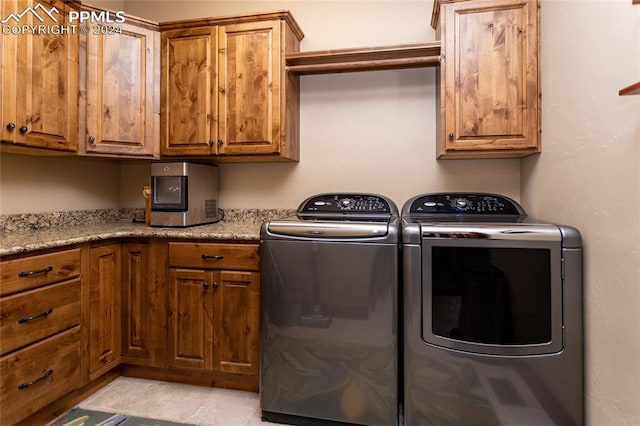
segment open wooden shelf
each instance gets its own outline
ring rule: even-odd
[[[619,94],[620,96],[627,95],[640,95],[640,82],[631,85],[620,90],[619,89]]]
[[[286,71],[303,75],[365,71],[439,66],[440,62],[440,41],[422,43],[377,47],[339,49],[288,53],[286,57]]]

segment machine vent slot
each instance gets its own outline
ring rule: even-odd
[[[215,199],[211,199],[209,200],[205,200],[204,202],[205,214],[205,218],[209,219],[218,217],[217,216],[217,203]]]

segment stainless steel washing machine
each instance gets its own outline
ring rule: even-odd
[[[387,426],[398,424],[398,315],[399,225],[398,210],[391,200],[379,195],[338,193],[314,195],[301,204],[295,217],[265,222],[261,229],[261,284],[260,399],[263,420],[300,425],[356,424],[360,425]]]
[[[407,426],[430,425],[579,425],[584,423],[583,388],[582,254],[580,234],[575,228],[533,221],[514,200],[494,194],[462,193],[436,193],[416,196],[405,203],[402,212],[402,236],[404,319],[404,419]]]

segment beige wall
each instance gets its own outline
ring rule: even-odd
[[[3,153],[0,157],[0,214],[31,213],[93,209],[118,208],[120,204],[120,166],[118,162],[95,159],[67,157],[36,157],[8,154]]]
[[[522,201],[533,216],[576,226],[582,233],[584,242],[585,304],[586,396],[589,425],[640,425],[640,112],[640,96],[618,97],[618,90],[640,79],[640,6],[632,6],[630,1],[542,1],[542,106],[543,152],[539,157],[522,160]]]

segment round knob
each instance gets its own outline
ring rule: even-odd
[[[220,138],[217,142],[217,143],[220,148],[223,144],[224,146],[224,143]]]
[[[448,136],[449,140],[452,141],[453,141],[455,136],[454,137],[454,133],[450,133]]]
[[[203,287],[206,291],[210,286],[211,285],[207,282],[206,281],[203,285]]]
[[[214,282],[213,285],[213,289],[215,290],[219,287],[219,283],[218,282]]]
[[[213,140],[209,140],[208,143],[209,146],[213,146],[214,145],[214,141]]]
[[[11,122],[6,125],[7,130],[12,131],[16,128],[16,127],[15,123]]]
[[[342,208],[350,208],[354,206],[355,204],[355,200],[348,198],[344,198],[340,200],[339,201],[339,206]]]
[[[88,140],[89,144],[94,145],[95,143],[95,137],[91,136],[89,136]]]
[[[24,125],[19,128],[19,131],[23,134],[27,133],[28,129],[28,127]]]

